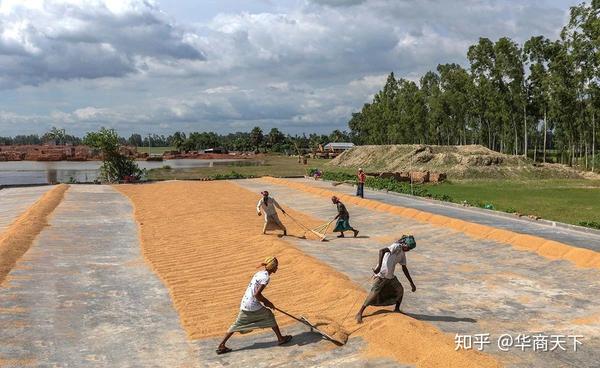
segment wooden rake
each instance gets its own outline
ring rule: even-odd
[[[319,237],[320,241],[324,241],[326,237],[326,233],[327,227],[334,221],[332,220],[331,222],[327,223],[325,227],[323,227],[323,224],[316,228],[326,230],[322,233],[320,232],[315,229],[311,229],[306,226],[295,219],[290,215],[286,212],[285,215],[291,219],[292,221],[305,230],[305,233],[310,232],[314,234]]]
[[[311,332],[315,332],[319,334],[328,340],[339,346],[345,345],[344,343],[340,341],[335,339],[329,335],[324,332],[319,330],[316,326],[309,321],[309,320],[302,316],[298,317],[292,315],[276,307],[274,309],[299,322],[309,327],[311,331]]]

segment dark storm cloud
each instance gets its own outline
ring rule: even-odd
[[[147,2],[131,2],[131,6],[124,0],[119,8],[113,9],[93,1],[73,1],[66,3],[55,1],[45,1],[42,7],[14,6],[4,11],[0,25],[0,77],[5,88],[22,84],[38,84],[53,79],[66,79],[112,77],[124,76],[142,69],[146,58],[181,59],[203,60],[204,56],[200,50],[195,48],[187,42],[185,32],[169,22],[157,9]]]

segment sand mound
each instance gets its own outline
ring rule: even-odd
[[[454,351],[453,339],[430,327],[421,330],[422,323],[398,314],[384,320],[377,317],[366,318],[364,325],[357,326],[351,317],[366,293],[345,276],[313,258],[308,256],[278,237],[260,235],[263,218],[256,216],[255,207],[259,196],[229,182],[174,182],[146,185],[123,185],[116,188],[131,199],[135,207],[135,217],[140,224],[143,255],[168,288],[182,324],[191,339],[222,335],[234,320],[244,291],[259,262],[267,256],[276,255],[280,261],[280,269],[272,278],[265,294],[277,306],[294,315],[303,315],[313,322],[323,322],[323,329],[342,339],[348,330],[364,337],[369,345],[369,354],[393,357],[399,361],[424,367],[438,366],[497,367],[498,363],[493,358],[470,351]],[[322,224],[323,220],[314,219],[286,208],[286,198],[276,198],[293,217],[310,227]],[[282,216],[281,218],[291,235],[301,235],[304,231]],[[425,337],[429,343],[418,346],[419,355],[415,355],[415,345],[408,342]],[[279,323],[284,325],[295,322],[276,312]]]
[[[450,146],[420,145],[365,145],[352,148],[332,160],[329,166],[348,167],[365,167],[368,171],[389,172],[417,171],[446,172],[450,178],[490,178],[505,177],[560,178],[589,178],[589,174],[577,171],[564,165],[554,164],[547,164],[534,166],[532,161],[521,156],[508,155],[496,152],[480,145]]]
[[[67,188],[68,190],[68,185],[61,184],[46,193],[25,212],[14,221],[12,225],[5,230],[0,236],[0,283],[4,280],[16,263],[29,248],[33,242],[35,238],[47,224],[48,217],[61,201]]]

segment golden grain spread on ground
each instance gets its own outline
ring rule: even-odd
[[[400,362],[423,367],[498,367],[498,362],[490,356],[471,351],[455,351],[452,337],[423,322],[398,314],[381,314],[365,319],[365,323],[359,326],[354,323],[353,316],[366,293],[343,275],[317,260],[304,254],[282,238],[272,235],[260,235],[264,219],[256,215],[255,207],[260,195],[248,191],[231,182],[170,182],[157,184],[116,186],[118,190],[130,198],[135,208],[135,216],[140,225],[142,249],[145,258],[168,288],[182,324],[190,337],[194,339],[222,335],[233,321],[238,311],[240,299],[258,264],[267,256],[276,255],[280,261],[280,269],[272,278],[265,294],[277,306],[294,314],[301,314],[312,320],[335,321],[354,336],[362,336],[367,342],[367,355],[392,357]],[[285,197],[276,199],[298,220],[310,227],[325,222],[293,211],[287,207]],[[291,235],[302,236],[304,231],[280,214]],[[292,322],[276,312],[278,322],[284,326]],[[322,243],[322,247],[334,247],[336,242]]]

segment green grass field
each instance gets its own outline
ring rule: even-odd
[[[533,214],[545,219],[568,223],[577,225],[581,222],[593,222],[600,223],[600,180],[567,179],[559,180],[537,180],[517,181],[495,180],[469,180],[444,183],[436,185],[427,185],[428,192],[439,194],[445,194],[452,197],[453,202],[460,203],[465,200],[471,203],[482,205],[489,204],[493,205],[494,209],[507,212],[518,212],[526,215]]]

